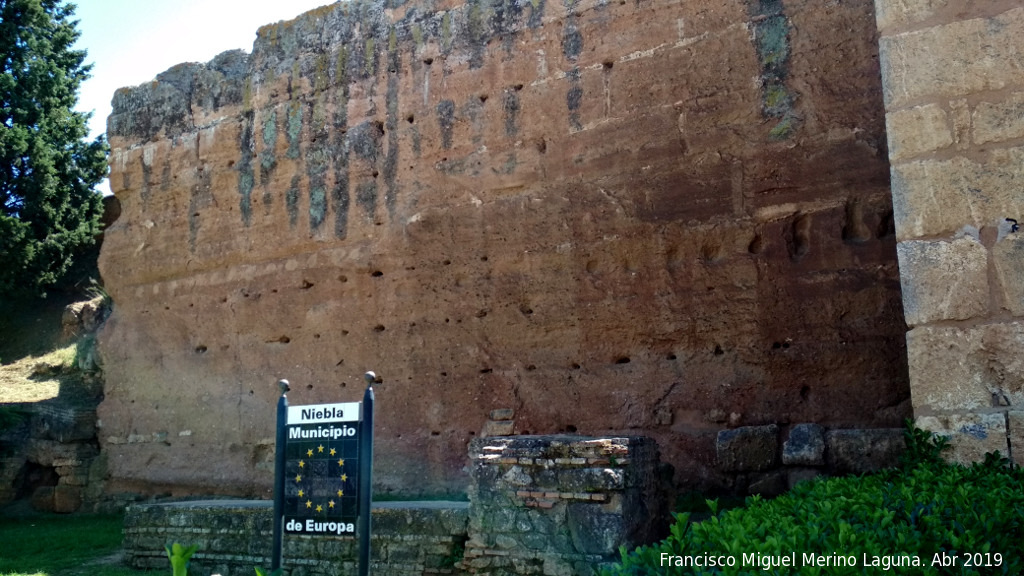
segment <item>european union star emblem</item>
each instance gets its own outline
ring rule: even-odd
[[[358,434],[334,438],[324,433],[325,424],[305,424],[287,427],[301,430],[289,433],[285,448],[285,476],[286,480],[284,509],[285,517],[302,523],[307,519],[343,522],[355,522],[358,515]]]

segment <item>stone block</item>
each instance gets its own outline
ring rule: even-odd
[[[1010,453],[1010,457],[1016,466],[1024,466],[1024,412],[1014,410],[1007,413],[1007,424],[1008,448]]]
[[[508,408],[502,409],[497,409],[490,411],[489,416],[489,420],[500,421],[505,421],[512,420],[514,416],[514,409]]]
[[[1019,406],[1024,404],[1024,357],[1021,353],[1024,348],[1024,322],[1005,322],[986,325],[982,329],[982,344],[977,356],[976,364],[983,383],[992,397],[992,406]]]
[[[30,503],[33,509],[45,512],[54,512],[54,492],[55,487],[51,486],[43,486],[35,489],[30,498]]]
[[[951,0],[875,0],[874,4],[878,30],[884,33],[889,28],[908,26],[924,21],[946,6]]]
[[[507,484],[514,486],[528,486],[534,483],[534,479],[519,466],[512,466],[502,477],[502,481]]]
[[[987,273],[988,263],[988,253],[984,246],[972,236],[965,236],[951,241],[902,241],[897,247],[903,293],[904,311],[907,323],[910,327],[941,320],[963,320],[984,316],[988,312],[989,290]]]
[[[818,466],[824,464],[824,453],[825,449],[823,428],[817,424],[807,423],[794,426],[790,431],[788,440],[783,443],[782,462],[786,465],[795,465]]]
[[[1024,360],[1019,352],[1024,346],[1024,322],[1002,322],[967,328],[944,326],[927,326],[915,328],[907,334],[908,364],[913,405],[916,413],[924,411],[968,412],[1003,406],[1016,406],[1024,404]]]
[[[822,476],[822,472],[817,469],[798,468],[789,470],[787,474],[787,484],[789,489],[793,488],[799,483],[812,480]]]
[[[626,475],[625,470],[609,468],[572,468],[558,471],[558,486],[564,490],[578,493],[614,490],[620,490],[626,487]]]
[[[901,160],[942,149],[952,145],[954,141],[945,109],[934,103],[887,113],[887,129],[890,157],[892,161]]]
[[[61,443],[53,440],[31,439],[25,445],[26,449],[25,454],[29,460],[44,466],[78,465],[95,456],[98,451],[94,446],[88,444],[72,443]]]
[[[59,513],[70,513],[75,512],[82,506],[82,499],[81,490],[78,486],[64,485],[59,485],[53,488],[53,511]]]
[[[974,131],[973,136],[975,145],[1024,137],[1024,93],[1016,92],[999,102],[981,102],[975,108],[972,119]]]
[[[89,300],[72,303],[65,307],[62,316],[62,332],[65,337],[94,332],[103,322],[109,314],[110,310],[109,304],[101,295]]]
[[[1019,193],[1024,187],[1024,147],[991,150],[985,162],[979,163],[963,157],[956,157],[944,160],[919,160],[893,164],[891,169],[894,218],[898,240],[902,241],[930,235],[951,235],[968,224],[978,229],[1001,222],[1006,218],[1024,213],[1024,200]]]
[[[56,471],[59,477],[59,483],[75,486],[87,486],[89,479],[88,473],[90,468],[87,463],[86,465],[70,466],[60,466],[56,467]]]
[[[558,555],[554,554],[544,554],[542,557],[542,572],[543,576],[574,576],[573,566],[567,561]]]
[[[995,267],[997,282],[997,288],[1002,297],[1001,305],[1015,316],[1024,316],[1024,234],[1018,233],[1008,236],[994,246],[991,251],[991,257]]]
[[[496,436],[511,436],[514,432],[514,426],[515,422],[512,420],[503,420],[499,421],[491,420],[485,421],[480,437],[484,438]]]
[[[880,61],[882,69],[884,99],[889,109],[900,108],[915,100],[931,97],[951,98],[976,92],[1000,89],[1018,84],[1024,63],[1020,60],[1019,39],[1024,36],[1024,8],[1017,8],[991,18],[979,18],[954,22],[917,31],[883,37],[880,41]]]
[[[950,118],[953,128],[953,139],[957,150],[967,150],[971,145],[971,112],[969,104],[966,99],[958,99],[950,102]]]
[[[982,347],[982,330],[942,326],[925,326],[912,329],[907,335],[907,348],[911,395],[915,411],[930,410],[971,410],[992,406],[991,392],[981,378],[986,369],[979,362],[978,353]]]
[[[986,453],[998,451],[1004,456],[1009,455],[1009,449],[1005,415],[1001,413],[980,414],[976,413],[923,416],[917,418],[916,424],[919,428],[950,438],[950,448],[944,455],[948,461],[967,465],[974,462],[983,460]]]
[[[605,512],[602,506],[595,504],[572,503],[567,507],[566,520],[572,538],[572,542],[576,552],[584,554],[613,554],[619,546],[627,543],[626,536],[626,525],[625,520],[621,514],[610,514]]]
[[[829,466],[839,473],[867,473],[897,466],[901,455],[906,448],[902,429],[849,429],[847,430],[831,430],[826,435],[827,459]]]
[[[773,424],[764,426],[752,426],[720,431],[717,436],[716,448],[719,467],[724,471],[735,472],[760,471],[770,468],[776,464],[778,448],[778,427]]]
[[[765,497],[771,498],[782,494],[788,489],[787,478],[787,472],[784,470],[773,470],[768,472],[761,474],[750,480],[747,491],[750,495],[758,494]]]

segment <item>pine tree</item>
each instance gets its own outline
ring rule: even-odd
[[[73,17],[74,7],[59,0],[0,0],[0,187],[0,295],[39,294],[62,279],[75,259],[94,243],[102,207],[102,196],[93,188],[105,177],[107,144],[102,136],[91,142],[86,142],[88,114],[73,111],[80,83],[86,79],[91,66],[84,65],[85,51],[72,49],[79,34]]]

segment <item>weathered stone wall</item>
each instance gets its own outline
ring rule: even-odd
[[[463,566],[470,574],[589,576],[599,566],[619,560],[619,546],[629,549],[666,537],[670,505],[659,468],[658,446],[648,437],[609,438],[560,436],[500,437],[474,440],[470,446],[471,468],[469,534]]]
[[[180,64],[148,84],[118,91],[109,125],[113,187],[123,214],[107,231],[100,265],[116,310],[100,337],[108,388],[99,412],[113,490],[269,495],[276,378],[291,379],[295,404],[359,399],[358,373],[380,371],[377,457],[379,489],[409,492],[459,490],[466,485],[465,447],[494,409],[515,410],[514,433],[643,433],[657,439],[679,482],[698,489],[720,486],[730,478],[715,468],[715,437],[726,426],[815,421],[831,427],[895,427],[907,413],[908,390],[872,1],[728,0],[387,2],[366,0],[336,4],[260,30],[251,55],[227,52],[207,64]]]
[[[749,426],[720,431],[717,438],[716,447],[719,470],[732,475],[731,490],[736,494],[758,494],[768,497],[778,496],[801,482],[822,476],[873,473],[885,468],[895,468],[906,448],[903,429],[839,429],[827,430],[814,423],[801,423],[791,427],[784,442],[780,442],[780,429],[777,425]]]
[[[177,543],[199,546],[190,563],[190,575],[250,576],[257,565],[269,573],[272,542],[272,501],[210,500],[204,501],[135,505],[128,507],[125,518],[125,562],[134,568],[166,571],[170,565],[164,547]],[[466,533],[468,504],[464,502],[386,502],[375,504],[372,515],[371,559],[370,573],[385,576],[437,576],[458,573],[454,565],[462,558]],[[340,573],[355,574],[358,566],[358,542],[354,537],[330,536],[286,535],[283,548],[285,572],[291,576],[333,576]]]
[[[95,511],[101,505],[105,467],[97,446],[95,401],[81,400],[71,401],[59,397],[40,402],[14,405],[25,412],[24,420],[18,425],[0,432],[0,506],[19,498],[30,498],[33,508],[49,512],[69,513],[81,510]]]
[[[619,559],[618,548],[651,543],[665,534],[669,523],[666,486],[671,480],[664,477],[656,443],[645,437],[598,438],[558,435],[546,436],[497,437],[473,440],[469,449],[472,469],[468,502],[386,502],[373,504],[370,572],[387,576],[419,576],[452,574],[593,576],[599,567]],[[129,506],[125,522],[126,561],[135,568],[162,568],[168,564],[163,548],[176,542],[198,546],[190,572],[201,576],[251,574],[253,566],[268,566],[272,531],[272,501],[213,500]],[[284,535],[284,568],[289,576],[314,576],[356,572],[359,542],[353,536]]]
[[[1016,0],[964,3],[941,0],[877,0],[877,10],[889,138],[895,218],[906,321],[912,328],[907,337],[913,406],[918,426],[952,437],[952,459],[965,462],[979,459],[984,453],[997,450],[1024,465],[1024,365],[1022,359],[1024,333],[1024,234],[1016,229],[1015,220],[1024,220],[1024,10]]]

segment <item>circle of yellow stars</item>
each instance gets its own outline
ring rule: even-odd
[[[308,509],[313,509],[313,500],[307,499],[304,506]],[[336,503],[333,499],[328,501],[328,509],[335,509]],[[307,495],[301,487],[297,494],[300,499]],[[331,457],[337,455],[336,449],[330,448],[328,453]],[[317,504],[315,508],[315,512],[323,512],[323,505]],[[312,458],[314,454],[313,448],[306,451],[306,456]],[[338,459],[337,463],[339,467],[344,467],[345,459]],[[300,469],[305,469],[305,460],[300,460],[298,464]],[[316,453],[324,453],[325,446],[319,445]],[[302,477],[301,473],[295,476],[296,483],[301,483]],[[344,496],[344,491],[340,488],[336,493],[339,498]],[[344,482],[349,478],[344,472],[339,478]]]

